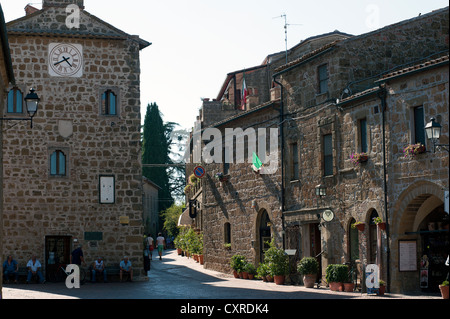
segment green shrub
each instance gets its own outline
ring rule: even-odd
[[[348,269],[347,265],[337,264],[329,264],[326,270],[326,280],[328,283],[333,282],[340,282],[345,283],[343,282],[348,282]]]
[[[279,248],[275,247],[273,240],[270,244],[270,248],[265,252],[265,256],[264,261],[268,264],[269,271],[272,276],[281,276],[289,274],[289,257],[284,250]]]
[[[237,272],[242,272],[246,263],[246,258],[243,256],[238,254],[232,256],[230,262],[230,267]]]
[[[319,269],[319,264],[315,257],[305,257],[298,263],[297,267],[297,271],[302,275],[313,275],[318,273]]]

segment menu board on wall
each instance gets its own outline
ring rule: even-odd
[[[413,271],[417,271],[417,241],[413,240],[405,241],[399,241],[399,271],[402,272]]]

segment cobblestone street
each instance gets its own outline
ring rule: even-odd
[[[47,283],[43,285],[10,285],[3,288],[4,299],[187,299],[191,300],[200,299],[242,300],[255,299],[265,300],[270,299],[274,300],[299,299],[396,299],[441,299],[438,294],[422,296],[393,295],[387,294],[383,297],[358,293],[333,292],[326,288],[314,289],[307,289],[302,286],[285,285],[279,286],[273,283],[265,283],[259,280],[250,280],[236,279],[231,275],[221,273],[204,269],[201,265],[188,258],[177,256],[176,250],[167,250],[161,262],[155,255],[154,257],[148,281],[128,283],[87,283],[79,289],[67,289],[63,283]]]

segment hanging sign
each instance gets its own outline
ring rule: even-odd
[[[197,166],[194,170],[194,175],[198,178],[200,179],[204,177],[206,172],[206,170],[201,166]]]

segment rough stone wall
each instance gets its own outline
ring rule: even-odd
[[[25,123],[5,126],[4,143],[4,219],[5,253],[13,253],[23,267],[33,253],[45,264],[45,236],[68,236],[79,239],[84,246],[85,260],[90,263],[100,254],[110,266],[118,264],[124,255],[128,255],[135,268],[135,274],[139,275],[143,268],[142,243],[143,228],[142,215],[142,187],[140,135],[140,88],[139,45],[133,38],[114,40],[72,37],[22,35],[17,32],[9,36],[15,74],[18,79],[18,86],[24,93],[32,86],[41,98],[40,109],[35,117],[33,130]],[[84,74],[81,78],[50,77],[48,70],[48,45],[53,42],[83,44]],[[115,204],[99,204],[99,175],[111,175],[115,177]],[[49,169],[51,152],[56,149],[62,149],[67,157],[67,177],[51,177]],[[112,89],[118,94],[118,116],[104,116],[101,111],[101,96],[106,89]],[[85,232],[103,232],[103,239],[95,242],[84,241]],[[118,221],[121,216],[129,217],[129,225],[123,225]]]
[[[286,162],[286,222],[288,227],[320,222],[315,215],[329,208],[335,213],[335,219],[325,227],[321,234],[327,249],[321,267],[326,268],[326,263],[342,263],[349,260],[349,240],[348,235],[352,218],[369,224],[371,212],[375,209],[380,216],[384,216],[383,193],[381,102],[377,96],[359,100],[344,110],[336,107],[335,102],[349,82],[371,77],[364,85],[378,86],[372,82],[380,78],[375,76],[388,71],[395,66],[400,67],[405,64],[448,49],[448,10],[439,10],[424,17],[410,20],[367,34],[339,42],[328,51],[319,53],[313,60],[307,61],[282,75],[285,93],[287,119],[286,128]],[[428,114],[446,114],[442,100],[447,97],[446,88],[442,83],[433,88],[437,78],[444,82],[445,75],[433,74],[427,78],[412,80],[408,85],[404,83],[392,90],[396,106],[406,97],[398,92],[400,87],[410,94],[411,106],[425,100],[440,101],[436,104],[439,111],[430,109]],[[403,105],[398,107],[395,115],[389,114],[386,138],[388,142],[388,152],[396,157],[403,156],[402,151],[408,137],[404,132],[410,130],[410,111]],[[358,120],[367,119],[370,162],[355,167],[349,158],[353,152],[360,152]],[[389,191],[389,202],[394,205],[396,197],[405,190],[406,185],[400,186],[393,181],[396,174],[421,170],[420,165],[408,161],[400,171],[398,163],[392,165],[398,169],[389,172],[389,185],[395,185]],[[333,156],[333,176],[323,176],[323,134],[332,134]],[[291,152],[289,145],[297,142],[299,147],[300,177],[299,181],[292,181]],[[318,94],[317,67],[328,64],[329,93]],[[369,232],[359,233],[361,263],[367,263],[369,250]],[[315,186],[321,183],[327,187],[327,195],[320,200],[315,194]],[[428,172],[441,181],[446,172],[436,169]],[[396,47],[405,49],[405,53],[385,54]],[[301,240],[305,241],[305,228],[300,227]],[[445,160],[440,158],[432,166],[441,166]],[[351,86],[352,90],[361,87]],[[431,43],[427,47],[422,43]],[[387,244],[383,238],[383,247]],[[295,242],[295,238],[288,240]],[[402,157],[399,162],[405,161]]]
[[[433,144],[427,139],[426,147],[429,152],[412,157],[404,157],[403,148],[414,142],[411,136],[414,121],[412,109],[417,106],[424,106],[425,124],[433,117],[442,125],[442,137],[439,142],[443,144],[449,144],[449,105],[449,73],[448,64],[441,67],[425,71],[411,76],[407,76],[388,82],[388,89],[389,93],[387,103],[389,109],[388,118],[390,125],[390,140],[388,145],[389,159],[389,200],[390,222],[392,227],[391,247],[397,247],[399,239],[416,239],[420,240],[420,236],[409,236],[404,233],[418,231],[416,223],[426,216],[423,212],[431,212],[434,206],[442,204],[444,196],[443,191],[449,189],[449,159],[448,152],[444,150],[433,153]],[[419,273],[410,273],[398,272],[398,250],[392,249],[392,286],[397,291],[412,290],[417,288],[419,280]],[[434,198],[438,199],[436,203],[432,202]]]
[[[248,261],[255,263],[259,260],[259,240],[257,230],[260,214],[264,208],[267,212],[273,224],[271,229],[277,244],[282,246],[282,234],[281,213],[280,209],[281,171],[280,166],[274,175],[256,175],[252,169],[252,161],[244,163],[240,164],[230,164],[229,174],[229,181],[221,184],[215,177],[215,173],[223,172],[223,164],[219,163],[206,164],[207,176],[202,180],[203,194],[203,218],[205,267],[224,272],[230,272],[229,262],[232,255],[239,254],[246,256]],[[279,120],[279,112],[271,107],[243,117],[218,127],[225,137],[225,128],[246,128],[251,127],[255,129],[262,128],[276,128],[276,124]],[[224,249],[224,229],[225,223],[230,223],[231,229],[231,250]],[[252,200],[256,201],[256,207],[252,208]]]

